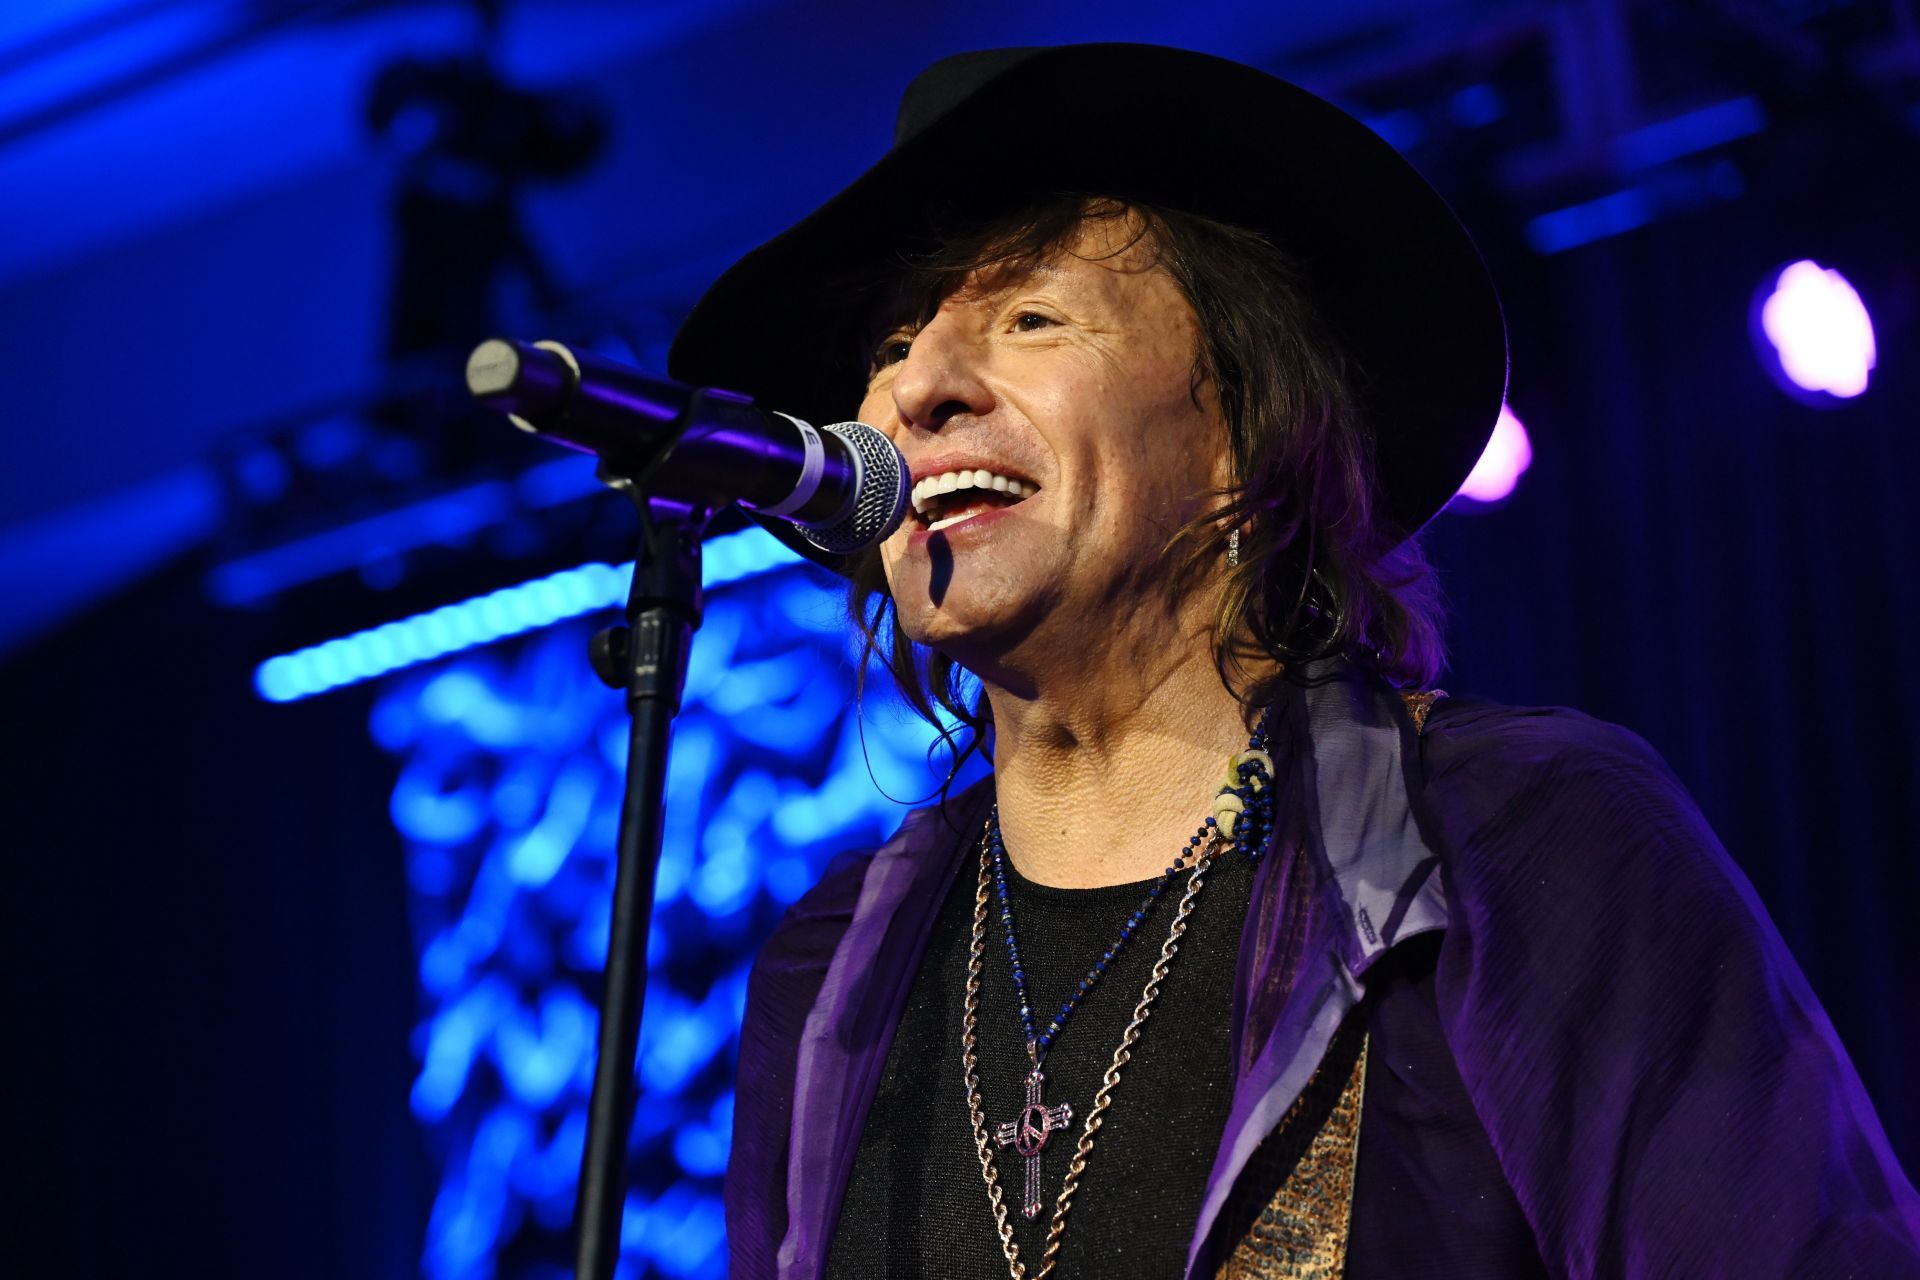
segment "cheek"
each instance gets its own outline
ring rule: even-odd
[[[865,391],[856,412],[857,420],[882,430],[891,436],[894,418],[891,396],[883,386]]]
[[[1216,414],[1197,408],[1189,397],[1183,371],[1176,392],[1161,384],[1135,401],[1128,418],[1112,423],[1096,465],[1107,472],[1106,483],[1120,493],[1137,514],[1155,513],[1157,523],[1181,524],[1197,510],[1196,502],[1223,482],[1220,463],[1225,449],[1225,431]]]

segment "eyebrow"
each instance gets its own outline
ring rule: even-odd
[[[1036,278],[1056,277],[1062,274],[1054,253],[1041,259],[1022,263],[1011,262],[995,263],[976,270],[950,287],[943,287],[935,297],[931,288],[919,297],[907,285],[910,275],[895,288],[884,302],[873,308],[871,322],[863,330],[868,348],[902,329],[919,329],[949,299],[969,291],[986,300],[1015,291]]]

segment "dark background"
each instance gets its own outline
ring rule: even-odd
[[[679,314],[732,256],[806,211],[880,152],[899,89],[932,56],[979,45],[1132,37],[1206,48],[1289,75],[1367,116],[1431,175],[1477,233],[1506,298],[1514,357],[1509,402],[1530,431],[1535,459],[1508,501],[1447,512],[1427,537],[1455,608],[1448,687],[1518,703],[1568,704],[1641,732],[1690,787],[1810,976],[1909,1170],[1920,1164],[1920,929],[1916,558],[1920,396],[1914,365],[1920,214],[1920,40],[1907,4],[1356,4],[1324,7],[1111,5],[1085,23],[989,3],[941,14],[874,5],[104,3],[18,6],[0,26],[0,349],[16,455],[0,473],[0,720],[7,728],[9,1022],[10,1268],[20,1274],[324,1277],[488,1273],[421,1262],[449,1147],[408,1109],[421,1046],[423,917],[389,805],[401,763],[369,737],[378,683],[279,705],[255,693],[254,666],[270,655],[624,549],[622,513],[596,499],[502,510],[457,536],[418,531],[311,562],[243,598],[219,586],[224,566],[548,460],[463,410],[452,390],[466,343],[490,331],[575,336],[654,368]],[[1880,358],[1865,396],[1811,404],[1785,393],[1756,354],[1749,313],[1771,271],[1806,257],[1846,273],[1874,317]],[[1641,223],[1567,247],[1543,244],[1538,218],[1632,192]],[[499,1274],[554,1275],[556,1247],[529,1228]],[[725,926],[739,955],[775,915],[764,901]],[[1670,125],[1725,102],[1744,103],[1733,132]],[[711,1262],[647,1256],[661,1274],[711,1274]]]

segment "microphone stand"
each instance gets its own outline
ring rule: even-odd
[[[646,986],[648,941],[662,833],[663,802],[672,719],[679,709],[693,634],[701,619],[701,540],[710,512],[654,501],[643,490],[646,480],[672,450],[671,442],[633,475],[620,475],[603,462],[599,478],[636,502],[643,532],[626,610],[627,624],[596,633],[591,644],[592,666],[604,683],[624,690],[631,720],[594,1082],[576,1204],[576,1280],[612,1280],[619,1255],[629,1137],[636,1099],[636,1054]]]

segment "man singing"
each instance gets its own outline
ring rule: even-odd
[[[828,204],[727,271],[687,320],[671,372],[837,421],[853,410],[896,442],[913,471],[912,513],[885,545],[847,564],[855,621],[916,709],[963,723],[993,763],[989,779],[912,815],[885,848],[839,860],[782,924],[756,966],[746,1018],[727,1205],[734,1277],[1143,1277],[1920,1276],[1920,1207],[1828,1022],[1754,896],[1675,779],[1639,738],[1569,711],[1509,709],[1440,693],[1437,595],[1413,535],[1455,492],[1485,445],[1504,393],[1507,347],[1497,300],[1471,241],[1442,201],[1390,147],[1328,103],[1247,67],[1173,49],[1107,45],[970,54],[935,64],[907,90],[894,149]]]

